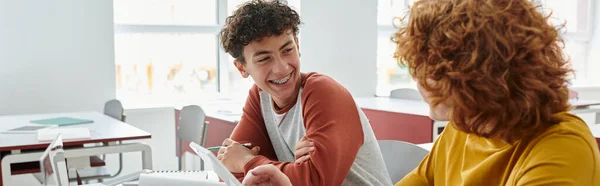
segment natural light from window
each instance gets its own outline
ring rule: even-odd
[[[563,35],[565,42],[564,54],[568,56],[576,74],[573,84],[578,85],[590,84],[592,80],[587,78],[587,55],[586,46],[590,39],[590,22],[591,16],[589,13],[590,0],[577,0],[573,1],[557,0],[534,0],[538,3],[542,3],[543,7],[542,11],[546,14],[552,11],[553,13],[551,23],[557,25],[567,22]],[[378,0],[378,12],[377,21],[378,25],[377,58],[377,85],[376,96],[389,96],[391,90],[399,88],[416,88],[416,84],[411,78],[407,69],[397,65],[397,61],[392,57],[396,47],[390,38],[396,30],[394,27],[394,18],[403,16],[408,12],[408,7],[414,3],[414,0]]]
[[[227,16],[240,4],[246,0],[114,0],[115,48],[117,99],[121,100],[126,107],[133,108],[168,106],[173,106],[196,103],[202,100],[236,96],[244,100],[248,90],[253,83],[250,78],[243,79],[233,64],[233,59],[220,48],[218,34]],[[299,12],[300,0],[287,2]]]

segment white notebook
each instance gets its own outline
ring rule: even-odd
[[[166,185],[189,186],[241,186],[241,184],[214,155],[212,152],[195,143],[191,142],[189,145],[198,156],[206,162],[211,162],[215,171],[153,171],[149,173],[140,174],[139,179],[139,186],[161,186]],[[219,181],[223,179],[223,182]]]
[[[139,186],[161,186],[165,185],[192,186],[196,186],[200,185],[205,186],[225,186],[225,183],[219,181],[219,177],[215,172],[211,171],[153,171],[149,173],[140,174],[139,181]]]

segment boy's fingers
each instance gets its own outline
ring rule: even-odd
[[[253,155],[257,155],[259,153],[260,149],[260,147],[258,146],[256,146],[251,149],[253,153]]]
[[[309,153],[310,152],[314,151],[314,147],[306,147],[295,151],[295,158],[297,159]]]
[[[234,141],[229,138],[227,138],[223,141],[222,145],[224,146],[228,146],[231,145]]]
[[[301,141],[296,145],[295,150],[297,150],[301,148],[308,147],[312,147],[314,145],[312,141],[304,140],[305,141]]]
[[[295,161],[295,163],[301,163],[306,161],[310,159],[310,155],[307,155],[303,156]]]

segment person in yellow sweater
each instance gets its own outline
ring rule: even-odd
[[[395,56],[402,65],[408,66],[425,101],[430,104],[432,119],[450,121],[444,132],[436,141],[430,154],[426,156],[419,166],[395,185],[399,186],[410,185],[499,185],[514,186],[549,185],[600,186],[600,157],[597,144],[586,123],[576,116],[569,114],[567,79],[572,71],[562,51],[562,41],[556,28],[548,23],[550,17],[542,15],[530,0],[422,0],[416,2],[411,9],[408,20],[391,38],[397,45]]]
[[[430,118],[450,121],[445,130],[435,142],[431,152],[423,160],[418,167],[398,182],[395,186],[421,186],[425,185],[446,186],[489,186],[493,185],[514,186],[547,185],[576,186],[600,186],[600,155],[597,144],[588,127],[580,118],[567,112],[570,108],[568,101],[568,77],[573,72],[563,54],[562,43],[557,28],[549,23],[549,16],[542,15],[530,0],[419,0],[414,3],[407,17],[392,38],[397,46],[395,55],[401,65],[407,66],[424,99],[430,106]],[[270,166],[262,166],[250,171],[243,183],[247,185],[264,184],[287,185],[286,178]]]

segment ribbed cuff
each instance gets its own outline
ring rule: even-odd
[[[246,173],[253,169],[254,168],[261,165],[267,164],[271,161],[269,159],[264,156],[259,155],[257,156],[256,156],[249,161],[248,161],[244,167],[244,172]]]

